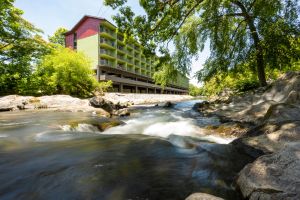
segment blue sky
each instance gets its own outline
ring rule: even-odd
[[[81,0],[83,1],[74,0],[16,0],[14,5],[18,8],[22,9],[24,13],[23,17],[32,23],[37,27],[43,30],[45,39],[46,39],[48,35],[52,35],[58,27],[64,27],[70,29],[81,19],[83,15],[92,15],[106,18],[107,19],[112,22],[111,17],[113,15],[117,12],[110,8],[103,5],[103,0]],[[205,48],[203,52],[200,55],[198,60],[193,62],[192,66],[192,70],[191,77],[197,70],[201,69],[202,65],[207,57],[209,56],[209,48]],[[129,4],[133,9],[135,13],[139,14],[143,13],[143,9],[139,5],[139,0],[128,0]],[[197,84],[197,80],[191,79],[190,83]]]

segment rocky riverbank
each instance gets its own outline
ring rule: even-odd
[[[240,137],[231,143],[250,155],[257,158],[253,163],[246,165],[237,178],[237,183],[245,199],[300,199],[300,72],[288,72],[268,87],[257,90],[240,96],[233,96],[216,100],[213,102],[204,102],[194,107],[205,115],[214,115],[219,116],[223,124],[215,128],[215,130],[226,130],[222,127],[228,127],[228,124],[234,126],[239,125],[238,132]],[[227,135],[234,134],[237,132],[226,128]]]
[[[109,116],[112,112],[112,110],[118,110],[132,105],[145,104],[165,102],[172,101],[181,101],[186,100],[194,98],[193,97],[186,95],[144,94],[131,94],[111,93],[107,93],[103,97],[87,99],[81,99],[69,96],[70,95],[56,95],[36,97],[30,96],[9,95],[9,96],[0,97],[0,112],[8,111],[27,110],[45,110],[58,111],[81,112],[95,112],[100,115]]]

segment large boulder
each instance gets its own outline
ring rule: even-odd
[[[259,157],[256,161],[252,163],[247,165],[239,174],[237,181],[237,183],[244,197],[251,200],[258,200],[269,199],[284,200],[288,199],[293,200],[300,199],[300,183],[299,179],[300,175],[300,144],[298,143],[288,145],[284,148],[278,152],[272,154],[266,155]]]
[[[268,90],[264,93],[260,99],[260,101],[272,100],[277,102],[281,102],[294,103],[296,100],[299,104],[300,98],[300,71],[295,71],[297,72],[288,72],[280,77],[279,79],[274,82]]]
[[[114,104],[110,101],[106,100],[103,98],[99,96],[96,96],[92,98],[89,101],[91,106],[92,106],[96,108],[101,108],[110,113],[112,113],[115,108]]]
[[[300,120],[300,103],[299,105],[283,103],[279,103],[271,106],[269,108],[265,114],[263,118],[263,122],[281,122],[291,120]]]
[[[185,199],[186,200],[224,200],[223,198],[217,197],[209,194],[203,193],[194,193],[192,194]]]
[[[294,121],[272,122],[267,123],[256,127],[247,132],[244,136],[232,142],[232,144],[245,149],[249,149],[249,146],[257,150],[263,151],[265,153],[272,153],[280,150],[290,143],[295,142],[300,142],[300,121],[295,121]]]

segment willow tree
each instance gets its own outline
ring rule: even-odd
[[[210,41],[210,47],[211,53],[202,70],[198,72],[199,80],[207,80],[218,72],[232,69],[243,66],[246,63],[255,67],[260,84],[262,86],[266,85],[266,79],[265,70],[266,66],[272,67],[276,68],[290,63],[292,58],[299,58],[300,53],[293,44],[299,36],[299,6],[297,0],[274,0],[270,1],[262,0],[140,0],[140,6],[144,9],[145,14],[139,15],[135,15],[129,6],[127,6],[126,0],[106,0],[105,3],[115,9],[119,9],[119,14],[113,17],[120,29],[128,34],[136,35],[147,50],[152,51],[157,48],[164,49],[171,41],[175,46],[175,52],[171,57],[178,69],[185,73],[190,71],[190,66],[192,58],[197,56],[204,47],[206,41]]]

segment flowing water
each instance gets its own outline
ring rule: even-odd
[[[219,123],[217,118],[210,118],[204,117],[191,109],[196,101],[179,102],[174,108],[149,107],[133,110],[132,116],[122,119],[126,124],[109,129],[100,133],[97,128],[85,122],[92,120],[103,120],[89,113],[43,112],[22,112],[0,113],[0,199],[93,199],[114,200],[133,199],[131,200],[183,199],[193,192],[205,192],[228,199],[240,199],[240,193],[236,191],[233,184],[236,175],[246,163],[252,161],[249,157],[228,144],[234,138],[220,138],[216,136],[206,136],[202,134],[203,127],[207,125],[214,125]],[[75,127],[71,124],[75,121],[79,125]]]

